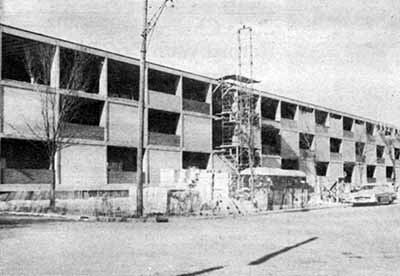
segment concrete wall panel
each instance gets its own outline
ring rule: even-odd
[[[102,146],[78,145],[73,145],[75,146],[68,147],[62,150],[61,155],[61,180],[60,189],[64,186],[76,186],[77,188],[80,186],[98,186],[106,184],[106,172],[105,165],[107,161],[106,158],[106,148]]]
[[[262,166],[264,167],[277,168],[281,168],[281,158],[279,157],[263,156],[262,159]]]
[[[343,137],[343,130],[342,119],[337,119],[333,117],[330,116],[329,119],[329,132],[330,136],[339,138],[342,137]]]
[[[356,164],[354,168],[353,176],[352,181],[354,184],[359,185],[367,183],[366,170],[367,170],[366,165],[367,164]]]
[[[109,141],[128,142],[134,145],[138,145],[138,111],[137,107],[135,107],[110,103],[109,110]]]
[[[176,151],[154,150],[148,150],[148,155],[149,165],[148,163],[149,171],[149,181],[150,185],[159,185],[160,181],[160,169],[166,169],[164,168],[175,169],[181,169],[181,152]]]
[[[342,145],[342,151],[343,161],[348,162],[355,162],[355,142],[351,140],[343,140]]]
[[[262,144],[261,139],[261,128],[255,128],[254,131],[254,143],[255,147],[261,149],[262,147],[261,142]]]
[[[367,143],[366,146],[365,151],[366,159],[366,163],[370,165],[372,165],[376,164],[376,159],[377,161],[376,154],[376,145],[371,143]]]
[[[291,131],[281,130],[281,154],[282,158],[297,158],[299,155],[299,136],[298,132]]]
[[[366,133],[365,122],[364,124],[360,124],[354,123],[354,138],[355,140],[365,142],[366,140]]]
[[[151,108],[152,108],[169,111],[174,112],[180,112],[181,108],[181,98],[177,96],[165,93],[157,92],[153,91],[149,91],[149,104]]]
[[[211,151],[211,135],[210,131],[211,127],[211,120],[207,118],[197,117],[196,116],[184,115],[183,118],[183,126],[184,130],[183,141],[183,146],[186,151],[190,151],[209,152]]]
[[[300,160],[299,163],[300,170],[307,174],[307,183],[315,188],[316,178],[315,164],[313,160]]]
[[[377,182],[379,183],[380,181],[382,183],[386,182],[386,166],[379,165],[381,166],[376,166],[375,171],[375,177]]]
[[[33,134],[28,126],[32,127],[35,132],[42,129],[43,122],[43,118],[41,114],[43,104],[42,104],[44,97],[38,92],[8,87],[4,87],[4,133],[11,133],[19,134],[23,133],[29,135]]]
[[[343,163],[341,162],[330,163],[328,166],[327,176],[330,183],[333,183],[338,180],[339,177],[343,177]]]
[[[328,162],[330,159],[330,141],[329,137],[325,136],[320,136],[316,135],[314,139],[315,139],[315,149],[316,159],[319,161],[324,161]]]
[[[315,121],[314,112],[310,112],[299,109],[299,113],[298,124],[299,131],[307,133],[314,133],[315,131]]]

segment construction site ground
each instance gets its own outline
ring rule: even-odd
[[[226,217],[222,219],[173,219],[168,223],[155,223],[152,219],[147,223],[139,223],[135,221],[120,223],[61,221],[57,219],[7,216],[0,216],[0,275],[397,275],[400,261],[400,204],[390,205],[347,208],[329,208],[300,212],[288,212],[272,215]]]

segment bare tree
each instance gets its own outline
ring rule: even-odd
[[[92,67],[95,57],[82,52],[74,51],[70,51],[71,54],[63,60],[66,72],[62,76],[60,80],[61,85],[64,89],[62,94],[56,92],[48,87],[50,83],[51,68],[55,52],[55,46],[39,43],[29,44],[24,48],[25,68],[30,78],[32,84],[37,84],[35,89],[40,95],[41,115],[39,120],[35,123],[25,123],[26,127],[29,131],[29,133],[17,131],[22,135],[33,137],[44,144],[51,174],[51,180],[49,194],[50,203],[49,206],[51,210],[55,210],[56,204],[56,198],[55,194],[56,186],[56,181],[59,177],[59,173],[56,167],[56,155],[63,149],[73,144],[73,138],[80,135],[69,128],[68,127],[68,122],[79,117],[79,112],[82,102],[76,95],[75,90],[80,90],[87,91],[91,84],[91,76],[99,69]],[[15,126],[10,126],[15,130],[18,130]],[[39,85],[43,84],[47,86]]]

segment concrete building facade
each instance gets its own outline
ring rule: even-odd
[[[42,124],[43,104],[40,100],[44,93],[54,93],[61,102],[72,95],[80,101],[79,118],[71,118],[66,125],[74,136],[72,145],[62,150],[57,156],[56,168],[61,173],[56,185],[58,191],[115,191],[125,195],[136,181],[136,148],[138,144],[138,116],[139,60],[105,51],[3,25],[0,29],[1,53],[0,124],[1,176],[0,194],[15,191],[34,191],[47,190],[49,186],[48,159],[40,152],[41,142],[32,132],[31,128]],[[369,119],[260,91],[251,91],[258,97],[257,108],[261,122],[261,130],[256,133],[256,146],[259,150],[260,166],[275,167],[285,169],[299,169],[306,172],[310,183],[332,183],[342,176],[346,182],[359,183],[388,180],[400,173],[400,142],[396,137],[400,132],[396,127]],[[149,62],[147,72],[147,96],[145,100],[145,168],[147,185],[159,185],[161,168],[179,169],[193,167],[204,169],[224,169],[225,164],[216,157],[212,158],[213,149],[218,148],[220,132],[216,118],[220,104],[218,94],[213,92],[219,80],[155,64]],[[39,74],[47,75],[34,85],[26,66],[26,51],[33,45],[46,45],[52,49],[51,67]],[[74,68],[72,62],[78,56],[90,57],[89,69],[82,70],[86,88],[76,90],[66,86]],[[391,137],[389,146],[383,132]]]

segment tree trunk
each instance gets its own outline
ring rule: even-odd
[[[55,189],[56,187],[56,179],[55,172],[56,174],[55,167],[55,159],[53,155],[50,159],[50,165],[51,177],[50,192],[49,201],[50,199],[49,207],[51,211],[55,211],[56,205]]]

